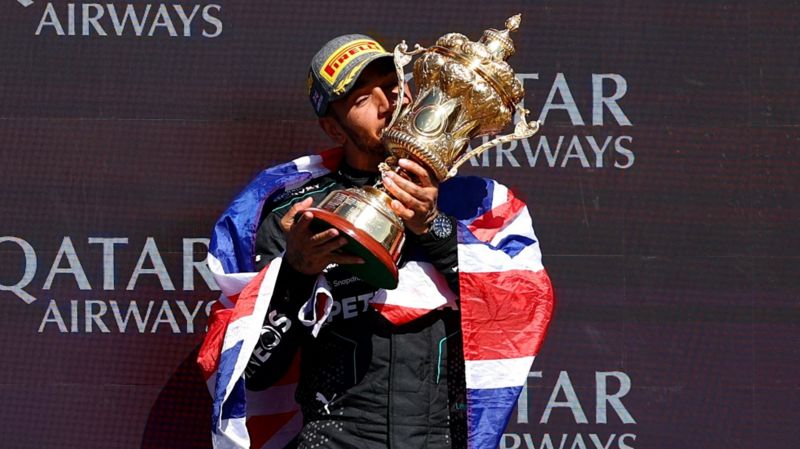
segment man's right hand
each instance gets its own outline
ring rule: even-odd
[[[286,238],[286,261],[298,272],[309,275],[314,275],[318,274],[331,263],[344,264],[361,264],[365,262],[359,257],[338,251],[347,243],[347,239],[341,236],[339,231],[333,228],[317,233],[313,232],[310,227],[313,216],[311,212],[306,211],[314,201],[311,197],[294,204],[281,220],[280,224]]]

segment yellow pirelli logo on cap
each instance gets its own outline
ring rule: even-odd
[[[385,53],[384,49],[381,45],[374,41],[365,39],[360,39],[346,44],[335,51],[324,63],[320,71],[320,76],[332,85],[343,69],[359,55],[371,53]]]

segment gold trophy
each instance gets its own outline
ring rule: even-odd
[[[394,61],[400,87],[399,98],[404,98],[403,68],[418,54],[413,71],[418,93],[413,103],[404,108],[399,100],[391,121],[382,133],[381,140],[390,155],[378,168],[383,173],[391,170],[408,177],[396,162],[401,158],[410,159],[425,167],[440,183],[456,175],[458,168],[471,157],[476,156],[496,145],[532,136],[539,130],[539,122],[526,122],[527,110],[516,106],[524,97],[523,86],[505,60],[515,52],[510,33],[518,29],[521,18],[519,14],[508,19],[503,30],[487,29],[479,41],[473,42],[462,34],[450,33],[440,37],[432,47],[426,49],[418,45],[410,52],[404,41],[394,48]],[[333,226],[349,239],[344,249],[364,259],[363,265],[346,265],[347,269],[363,280],[381,288],[396,288],[398,281],[397,264],[405,238],[403,221],[390,208],[392,198],[379,182],[376,186],[333,191],[316,207],[309,209],[316,218],[311,225],[320,230]],[[499,132],[511,122],[516,111],[520,116],[513,133],[497,137],[469,151],[469,141],[474,138]]]

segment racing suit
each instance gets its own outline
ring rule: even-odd
[[[458,310],[438,309],[405,325],[395,326],[368,305],[377,288],[351,275],[341,267],[329,267],[324,274],[330,286],[334,302],[331,313],[316,338],[298,319],[299,309],[310,297],[316,278],[296,271],[287,263],[282,263],[259,341],[251,356],[245,374],[248,389],[257,390],[266,388],[282,377],[297,351],[301,352],[300,377],[295,397],[304,414],[304,426],[296,441],[298,448],[421,448],[444,449],[465,447],[466,429],[465,415],[466,409],[460,317]],[[355,170],[343,162],[338,170],[285,193],[265,204],[256,239],[256,267],[260,269],[285,250],[285,240],[279,222],[293,204],[311,196],[316,204],[333,190],[374,184],[380,174]],[[401,263],[408,260],[424,260],[432,263],[445,278],[453,291],[458,292],[456,232],[440,242],[429,236],[418,237],[407,231]]]

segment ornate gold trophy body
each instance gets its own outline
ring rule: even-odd
[[[400,86],[399,99],[404,96],[403,67],[409,63],[414,55],[421,54],[414,64],[414,79],[418,87],[418,94],[412,104],[402,109],[400,101],[389,125],[384,129],[381,139],[390,156],[378,167],[383,172],[391,170],[403,174],[397,163],[398,158],[411,159],[423,166],[440,182],[455,176],[458,167],[470,158],[498,144],[529,137],[538,132],[539,122],[526,122],[527,111],[519,107],[520,118],[513,133],[498,137],[470,151],[467,146],[472,138],[499,132],[511,122],[524,93],[523,87],[505,60],[514,53],[514,44],[508,35],[519,27],[520,14],[506,20],[506,29],[500,31],[493,29],[486,30],[478,42],[472,42],[466,36],[451,32],[439,38],[433,47],[426,49],[417,45],[413,51],[408,51],[404,41],[394,48],[394,60]],[[343,249],[364,258],[364,265],[347,265],[347,269],[363,280],[381,288],[396,288],[398,280],[397,264],[405,238],[403,222],[390,208],[391,198],[380,184],[373,187],[355,188],[331,192],[317,207],[309,209],[315,217],[313,226],[318,229],[336,227],[350,240]]]

